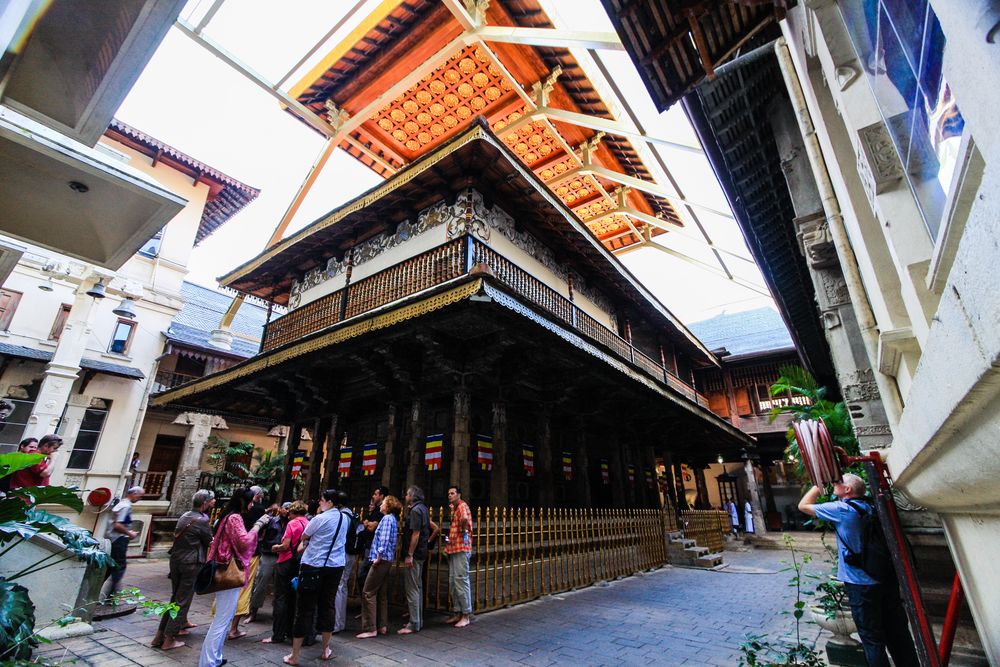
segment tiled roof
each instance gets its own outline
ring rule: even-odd
[[[219,326],[220,321],[232,302],[233,297],[227,294],[191,283],[185,281],[181,291],[186,302],[166,333],[167,338],[172,341],[216,352],[225,352],[208,344],[210,333]],[[267,309],[247,301],[240,308],[231,328],[234,338],[230,354],[244,358],[254,356],[259,350],[259,342],[267,315]]]
[[[112,363],[94,359],[82,358],[79,363],[81,368],[97,372],[137,380],[142,379],[146,376],[138,369],[125,365]],[[0,355],[46,362],[51,361],[54,353],[44,350],[37,350],[29,347],[0,343]]]
[[[105,135],[110,138],[153,158],[158,161],[167,161],[173,167],[189,175],[197,181],[208,183],[210,187],[210,194],[205,206],[195,240],[196,245],[206,238],[255,199],[259,194],[260,190],[243,183],[132,127],[114,118]]]
[[[707,320],[689,324],[689,328],[711,351],[724,346],[732,356],[793,348],[794,344],[779,313],[771,308],[762,308],[754,310],[734,313],[723,313]]]

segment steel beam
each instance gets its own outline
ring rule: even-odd
[[[504,26],[482,26],[475,29],[475,34],[485,41],[534,46],[564,48],[578,48],[604,50],[625,51],[617,32],[593,32],[575,31],[550,28],[539,28]]]
[[[546,106],[538,108],[537,113],[544,114],[552,120],[556,120],[598,131],[603,131],[607,133],[682,151],[703,155],[703,150],[699,147],[650,136],[630,129],[620,122],[589,115]]]
[[[772,294],[768,291],[766,287],[728,274],[719,268],[653,241],[647,241],[612,252],[618,257],[645,247],[649,247],[682,260],[708,272],[723,278],[755,293],[772,298]]]

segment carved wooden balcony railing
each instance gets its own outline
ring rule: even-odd
[[[572,301],[484,243],[470,236],[463,236],[431,249],[313,301],[274,320],[265,327],[261,352],[266,352],[343,321],[468,274],[477,266],[485,266],[497,281],[544,312],[572,328],[700,405],[708,405],[707,398],[595,318],[579,309]]]
[[[154,381],[155,386],[153,390],[154,392],[164,391],[197,379],[201,376],[190,374],[180,373],[169,371],[158,371],[155,376]]]
[[[169,493],[173,471],[163,471],[165,472],[134,470],[131,474],[129,488],[136,486],[142,487],[144,492],[142,498],[146,500],[167,500]]]

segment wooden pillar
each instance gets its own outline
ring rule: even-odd
[[[451,448],[450,483],[459,485],[464,492],[468,493],[470,478],[470,465],[469,461],[470,443],[470,395],[464,390],[455,391],[453,402],[453,429],[451,441]]]
[[[765,504],[765,516],[767,529],[773,531],[780,531],[783,526],[782,518],[777,509],[772,487],[770,481],[770,468],[772,467],[770,462],[761,460],[761,466],[763,481]]]
[[[585,426],[578,434],[578,443],[574,458],[574,472],[579,506],[584,507],[591,507],[590,469],[589,456],[587,442],[587,431]]]
[[[302,422],[295,422],[290,426],[291,430],[288,437],[288,449],[281,483],[279,489],[278,496],[281,502],[287,502],[293,500],[294,494],[294,482],[291,477],[292,467],[295,453],[298,451],[301,441],[301,433],[303,426]]]
[[[327,416],[314,421],[312,446],[310,457],[310,465],[308,475],[308,485],[305,491],[305,501],[319,498],[321,491],[323,455],[324,445],[329,439],[331,417]]]
[[[610,480],[612,496],[612,503],[613,507],[626,507],[625,495],[628,484],[627,476],[622,461],[622,455],[620,441],[617,436],[613,436],[610,445],[610,459],[609,463],[610,473]]]
[[[628,478],[628,470],[629,466],[635,467],[635,461],[630,448],[619,441],[619,449],[623,458],[624,472],[623,482],[624,481],[625,496],[628,506],[632,508],[638,507],[638,493],[637,489],[639,484],[641,484],[639,469],[635,469],[635,479],[630,482]]]
[[[634,507],[648,507],[649,488],[648,490],[645,474],[645,468],[643,464],[643,458],[638,448],[634,445],[630,444],[628,447],[630,459],[635,469],[635,498]]]
[[[658,509],[662,509],[663,505],[656,476],[656,456],[652,445],[647,445],[643,447],[643,455],[644,464],[651,475],[653,486],[651,489],[647,483],[646,487],[650,494],[650,502],[647,507]]]
[[[550,507],[554,505],[554,498],[552,468],[551,425],[551,412],[544,407],[539,419],[538,441],[535,459],[536,471],[536,482],[538,490],[538,501],[540,507]]]
[[[507,440],[507,407],[505,402],[498,400],[493,402],[493,466],[490,481],[490,505],[498,507],[504,507],[508,505],[509,497],[508,453]]]
[[[339,420],[337,414],[332,414],[329,418],[329,423],[326,429],[327,433],[326,440],[325,460],[324,462],[322,491],[335,486],[335,482],[338,478],[337,471],[339,463],[339,458],[340,440],[337,433]]]
[[[665,476],[667,480],[665,487],[666,498],[672,508],[676,511],[678,507],[678,502],[677,498],[675,480],[673,470],[673,457],[671,452],[666,449],[661,449],[661,457],[665,470]]]
[[[690,509],[687,500],[684,481],[682,463],[676,460],[673,467],[675,492],[677,497],[677,507],[678,511],[686,510]]]
[[[424,435],[422,421],[422,404],[420,398],[415,398],[412,403],[410,415],[410,435],[406,479],[406,488],[416,485],[420,487],[424,478],[423,455]]]
[[[384,444],[384,463],[381,475],[381,484],[391,489],[394,493],[398,492],[397,486],[400,482],[400,468],[397,462],[397,440],[398,436],[397,417],[397,406],[394,402],[388,405],[386,438]]]
[[[752,460],[747,460],[744,465],[744,470],[754,524],[755,534],[760,535],[766,534],[767,530],[765,523],[754,466]]]
[[[703,510],[710,509],[708,490],[704,472],[707,466],[702,464],[693,466],[697,492],[696,505],[696,509]]]

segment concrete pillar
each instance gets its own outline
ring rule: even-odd
[[[397,440],[398,436],[397,419],[397,405],[391,403],[388,407],[386,436],[384,444],[384,463],[381,476],[381,484],[391,489],[394,494],[398,492],[397,486],[400,482],[400,469],[397,463]]]
[[[178,516],[191,509],[192,496],[199,488],[199,481],[202,470],[201,463],[204,449],[214,429],[221,430],[229,429],[225,421],[221,416],[198,413],[182,413],[176,417],[173,423],[189,426],[189,430],[185,437],[185,444],[173,486],[168,512],[170,516]]]
[[[453,404],[454,415],[451,448],[450,481],[454,484],[458,484],[464,491],[469,488],[470,476],[470,468],[469,457],[471,436],[470,431],[470,395],[465,391],[458,391],[454,393]]]
[[[622,456],[619,439],[614,435],[610,444],[610,452],[609,461],[612,502],[613,507],[626,507],[625,493],[628,482],[622,462]]]
[[[581,430],[578,437],[578,444],[574,462],[574,472],[579,505],[582,507],[590,507],[592,502],[591,496],[590,479],[589,471],[590,467],[586,430]]]
[[[540,507],[550,507],[554,505],[553,479],[552,471],[551,424],[551,413],[546,409],[541,412],[539,420],[538,441],[535,459],[536,473],[536,480],[538,491],[538,501]]]
[[[753,519],[755,532],[758,536],[766,534],[767,530],[761,503],[760,495],[756,478],[755,470],[752,462],[748,460],[744,465],[744,470]]]
[[[423,455],[424,441],[425,434],[423,430],[421,409],[422,411],[421,399],[417,398],[412,403],[410,415],[410,437],[408,449],[409,458],[407,463],[406,484],[407,488],[415,485],[420,486],[424,478]]]
[[[490,504],[499,507],[508,506],[509,496],[508,490],[509,486],[507,439],[507,418],[506,403],[502,401],[494,401],[493,406],[493,467],[490,480]]]

